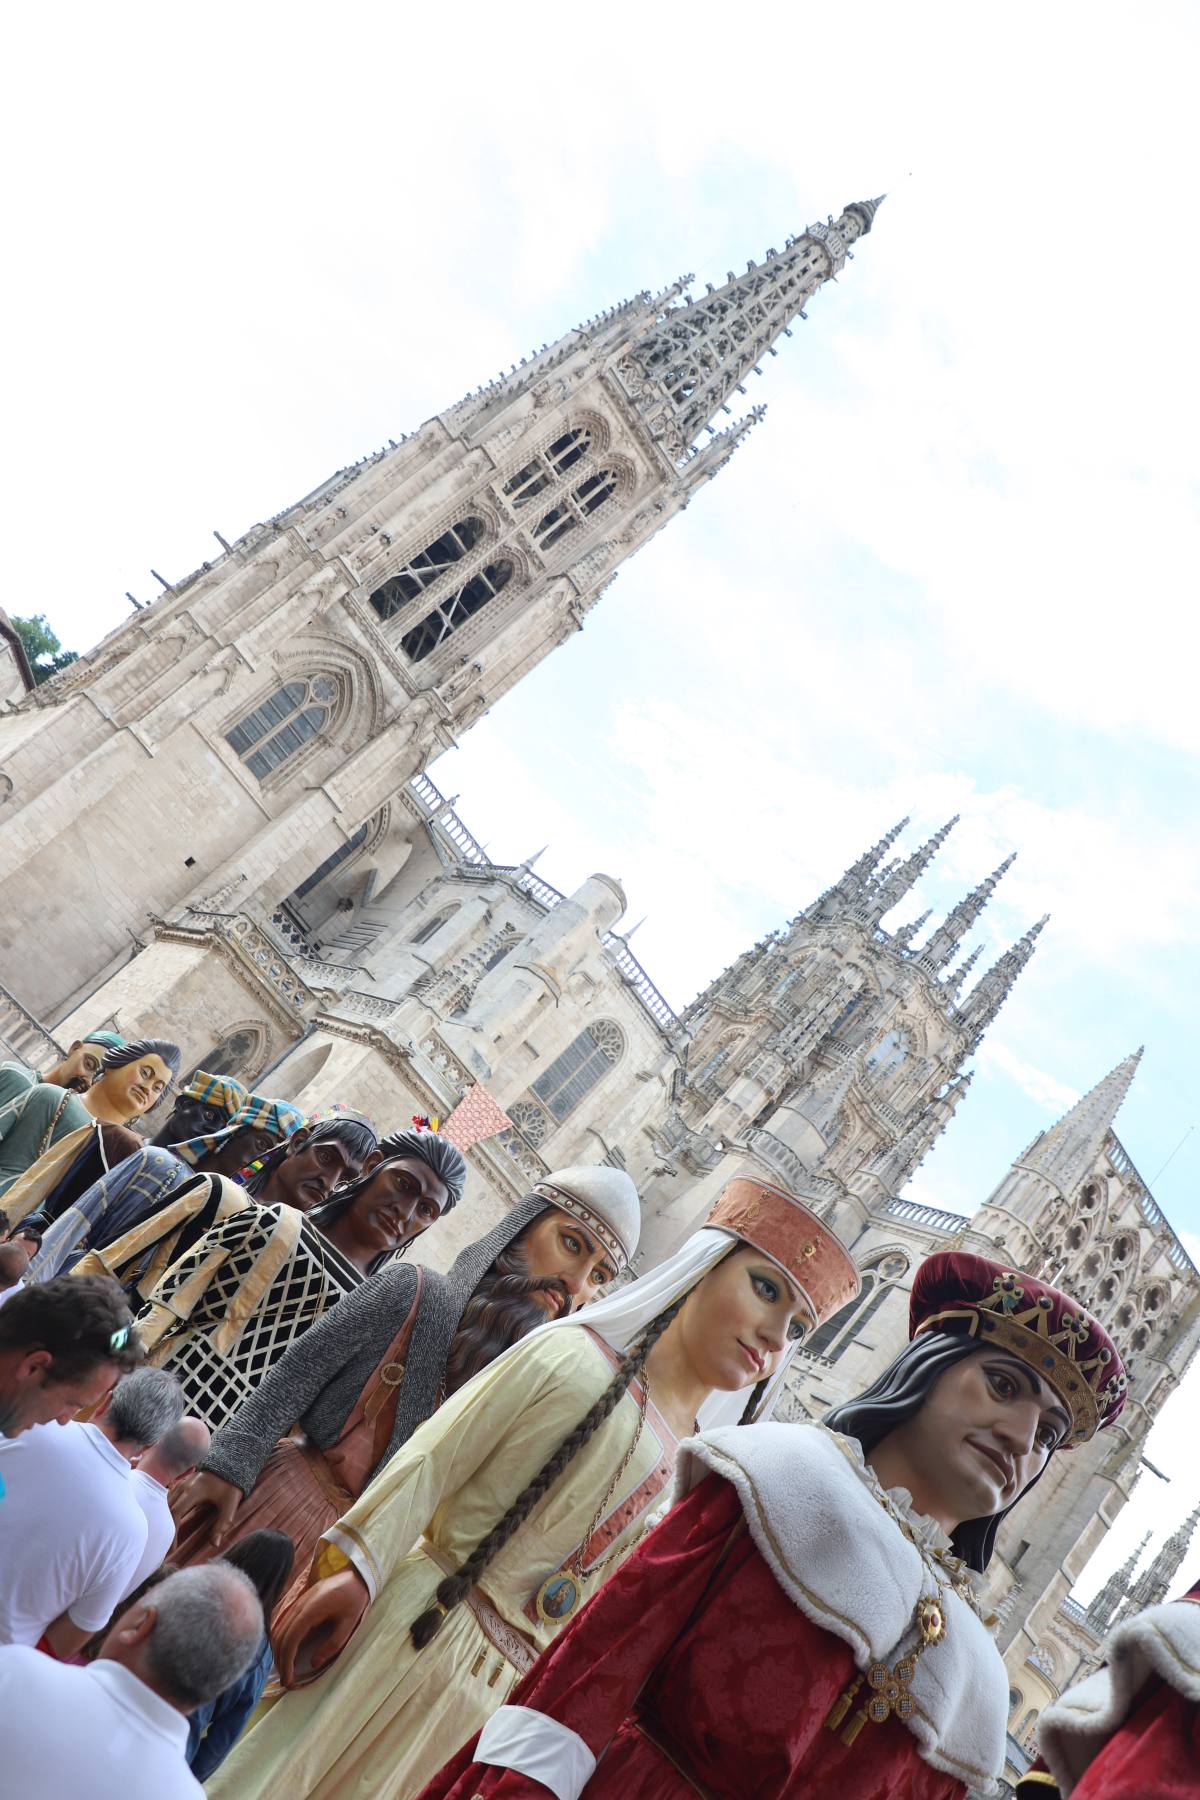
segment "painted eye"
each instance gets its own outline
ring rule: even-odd
[[[804,1322],[798,1319],[793,1319],[790,1323],[788,1329],[788,1337],[790,1342],[797,1342],[803,1339],[806,1334],[806,1328]]]
[[[569,1234],[564,1232],[561,1239],[571,1255],[578,1255],[582,1247],[579,1240]]]

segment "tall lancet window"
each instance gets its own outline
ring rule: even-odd
[[[594,514],[616,492],[617,476],[611,469],[603,469],[592,474],[570,493],[566,494],[542,518],[534,528],[533,537],[540,550],[545,552]]]
[[[505,558],[487,565],[462,587],[452,593],[408,631],[401,639],[401,647],[414,663],[424,660],[466,622],[494,599],[510,580],[514,571],[514,564]]]
[[[502,492],[512,507],[521,508],[555,484],[588,453],[591,446],[591,434],[584,428],[575,428],[567,431],[549,445],[505,483]]]
[[[319,675],[308,679],[288,682],[261,703],[226,734],[226,739],[252,774],[261,780],[284,763],[323,728],[330,716],[337,698],[337,684],[330,676]]]
[[[450,527],[420,551],[400,570],[384,582],[370,597],[370,603],[382,621],[389,620],[433,586],[483,538],[485,530],[483,519],[468,516]]]

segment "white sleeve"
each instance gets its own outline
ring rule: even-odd
[[[108,1624],[114,1611],[136,1583],[134,1579],[145,1551],[147,1536],[146,1520],[139,1510],[140,1533],[134,1527],[118,1549],[99,1564],[85,1591],[70,1603],[65,1611],[72,1624],[93,1633],[103,1630]]]
[[[596,1768],[596,1759],[582,1738],[573,1729],[531,1708],[505,1705],[492,1715],[481,1732],[475,1752],[475,1763],[510,1769],[540,1783],[558,1800],[578,1800]]]

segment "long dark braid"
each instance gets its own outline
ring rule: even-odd
[[[456,1574],[444,1578],[437,1587],[433,1604],[411,1623],[411,1638],[418,1649],[426,1647],[440,1630],[446,1615],[466,1597],[494,1557],[502,1550],[544,1496],[616,1408],[635,1379],[642,1379],[650,1351],[678,1314],[687,1296],[682,1294],[649,1324],[621,1361],[611,1383],[487,1535],[479,1543]]]
[[[748,1397],[746,1405],[738,1422],[739,1426],[751,1424],[755,1422],[761,1405],[772,1377],[768,1376],[757,1382],[752,1389]]]

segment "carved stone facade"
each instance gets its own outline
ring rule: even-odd
[[[22,1004],[52,1024],[143,943],[152,920],[237,910],[263,920],[326,858],[339,854],[409,780],[582,624],[614,573],[723,468],[761,409],[718,431],[747,375],[871,227],[877,202],[865,201],[802,234],[694,304],[682,281],[659,293],[644,292],[575,329],[405,437],[333,476],[300,502],[250,530],[54,678],[0,711],[0,970]]]

